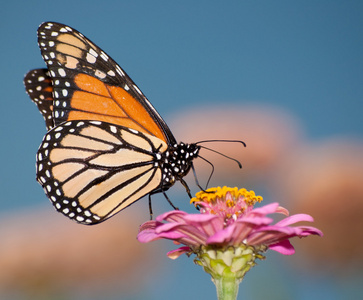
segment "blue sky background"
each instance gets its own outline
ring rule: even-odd
[[[35,154],[45,132],[43,120],[25,93],[22,82],[23,76],[28,70],[45,66],[37,46],[36,29],[44,21],[56,21],[72,26],[84,34],[102,48],[123,67],[168,122],[168,115],[189,107],[223,103],[237,104],[246,103],[265,104],[282,107],[304,122],[308,137],[313,140],[338,135],[348,135],[363,139],[363,1],[355,1],[157,1],[62,1],[8,1],[2,4],[0,15],[1,44],[0,77],[2,96],[0,125],[1,142],[0,196],[2,213],[12,212],[21,207],[29,207],[47,202],[42,190],[35,181]],[[205,299],[214,297],[214,289],[206,275],[185,258],[179,261],[168,263],[168,267],[175,269],[175,276],[168,275],[151,283],[144,291],[143,299],[170,299],[169,295],[173,292],[173,299],[196,299],[193,295],[200,290],[208,292]],[[338,287],[333,288],[331,295],[318,284],[311,281],[308,286],[315,289],[313,297],[296,284],[298,292],[286,295],[287,300],[294,294],[294,299],[323,299],[321,293],[329,299],[340,299]],[[245,281],[267,281],[261,267],[260,275],[252,275]],[[263,262],[266,268],[277,268],[279,257],[275,264]],[[241,291],[241,299],[248,298],[248,292]],[[126,299],[139,299],[141,295],[131,297]]]

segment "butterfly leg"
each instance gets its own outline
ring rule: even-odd
[[[181,183],[185,188],[187,193],[191,200],[192,197],[193,198],[191,194],[190,189],[185,181],[181,178],[179,180]],[[200,187],[199,184],[198,186]]]
[[[195,169],[193,164],[191,164],[191,167],[193,171],[193,173],[195,180],[196,185],[198,186],[200,190],[206,193],[212,193],[214,192],[207,191],[202,187],[201,186],[199,183]],[[214,166],[212,165],[213,168],[212,171],[211,175],[210,175],[206,185],[206,189],[207,188],[212,175],[214,171]]]
[[[180,209],[173,205],[173,204],[164,191],[162,191],[163,194],[166,199],[173,208],[174,210],[178,210]]]
[[[150,220],[153,220],[153,214],[151,200],[151,194],[149,194],[148,197],[149,206]]]

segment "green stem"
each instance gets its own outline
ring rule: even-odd
[[[229,276],[227,277],[211,278],[214,283],[216,287],[218,300],[236,300],[237,298],[240,280],[233,276]]]

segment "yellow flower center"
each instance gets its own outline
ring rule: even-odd
[[[245,188],[239,189],[236,187],[233,188],[224,186],[225,187],[216,187],[210,188],[205,191],[201,191],[196,193],[196,197],[192,198],[190,202],[192,205],[196,202],[203,202],[211,204],[215,203],[219,200],[224,200],[227,207],[232,207],[235,205],[235,201],[241,197],[243,197],[245,202],[248,206],[253,206],[256,202],[260,202],[263,200],[262,196],[257,196],[253,190],[247,191]]]

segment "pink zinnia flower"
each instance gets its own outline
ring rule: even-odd
[[[242,281],[245,274],[255,263],[255,258],[264,259],[262,253],[268,249],[274,250],[285,255],[290,255],[296,252],[289,240],[294,237],[305,237],[311,235],[317,235],[322,236],[322,232],[316,228],[309,226],[291,226],[299,221],[312,222],[314,218],[305,214],[298,214],[287,217],[274,224],[272,219],[266,215],[277,213],[288,216],[288,211],[277,203],[273,203],[254,209],[254,203],[262,201],[262,197],[256,196],[254,192],[236,188],[219,187],[199,192],[191,201],[201,212],[197,214],[189,214],[183,211],[176,210],[162,214],[154,220],[146,222],[141,226],[138,236],[139,241],[145,243],[161,239],[171,239],[174,243],[185,245],[167,253],[168,257],[174,259],[185,253],[189,255],[196,254],[195,262],[204,267],[204,270],[212,275],[212,279],[219,290],[218,285],[225,285],[226,276],[237,284],[235,291],[237,296],[238,283]]]

